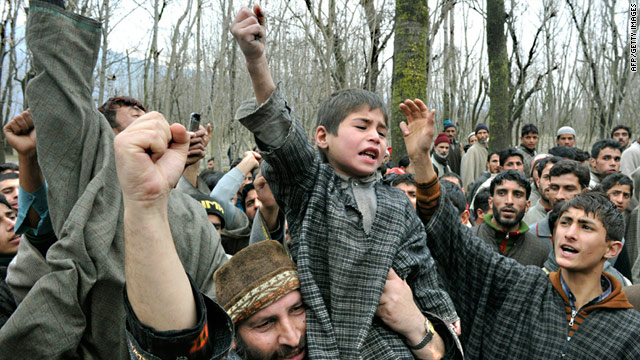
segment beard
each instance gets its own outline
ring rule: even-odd
[[[276,360],[282,358],[289,358],[300,353],[302,351],[306,351],[306,335],[303,334],[301,337],[297,346],[293,347],[286,345],[281,345],[274,353],[264,353],[257,349],[251,347],[239,336],[236,337],[236,352],[242,359],[249,360]]]
[[[494,203],[492,208],[493,212],[496,222],[504,228],[509,228],[516,225],[520,223],[525,214],[525,208],[515,213],[515,217],[512,219],[503,219],[500,215],[500,210],[503,210],[507,208],[515,211],[515,208],[511,207],[503,207],[499,210]]]

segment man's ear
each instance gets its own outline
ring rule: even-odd
[[[460,216],[462,224],[466,225],[469,221],[469,219],[470,215],[469,210],[464,210],[462,214]]]
[[[327,149],[328,147],[327,137],[328,133],[327,129],[323,126],[321,125],[316,128],[315,137],[316,145],[321,149]]]
[[[607,259],[613,258],[615,257],[621,252],[623,245],[621,241],[608,241],[607,244],[607,250],[604,256],[606,260]]]
[[[488,199],[489,210],[490,209],[492,209],[493,205],[493,198],[491,195]]]
[[[588,159],[590,166],[595,169],[596,167],[596,159],[592,157]]]
[[[525,207],[525,213],[529,211],[531,205],[531,201],[529,200],[527,200]]]

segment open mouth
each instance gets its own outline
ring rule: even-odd
[[[370,158],[370,159],[375,160],[377,158],[377,154],[375,152],[371,151],[362,151],[364,152],[360,152],[359,155]]]
[[[296,352],[293,354],[287,355],[287,357],[282,359],[286,360],[300,360],[304,359],[305,355],[305,351],[304,349],[300,349],[300,350]]]
[[[568,245],[562,245],[561,248],[562,252],[566,254],[576,254],[579,252],[576,249]]]

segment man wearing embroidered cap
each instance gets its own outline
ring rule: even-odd
[[[557,130],[557,145],[560,146],[575,147],[575,142],[576,132],[572,127],[568,126],[564,126]]]

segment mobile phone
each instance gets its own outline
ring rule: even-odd
[[[189,131],[194,132],[198,130],[199,130],[200,124],[200,114],[196,113],[191,113],[190,117],[189,130]]]

